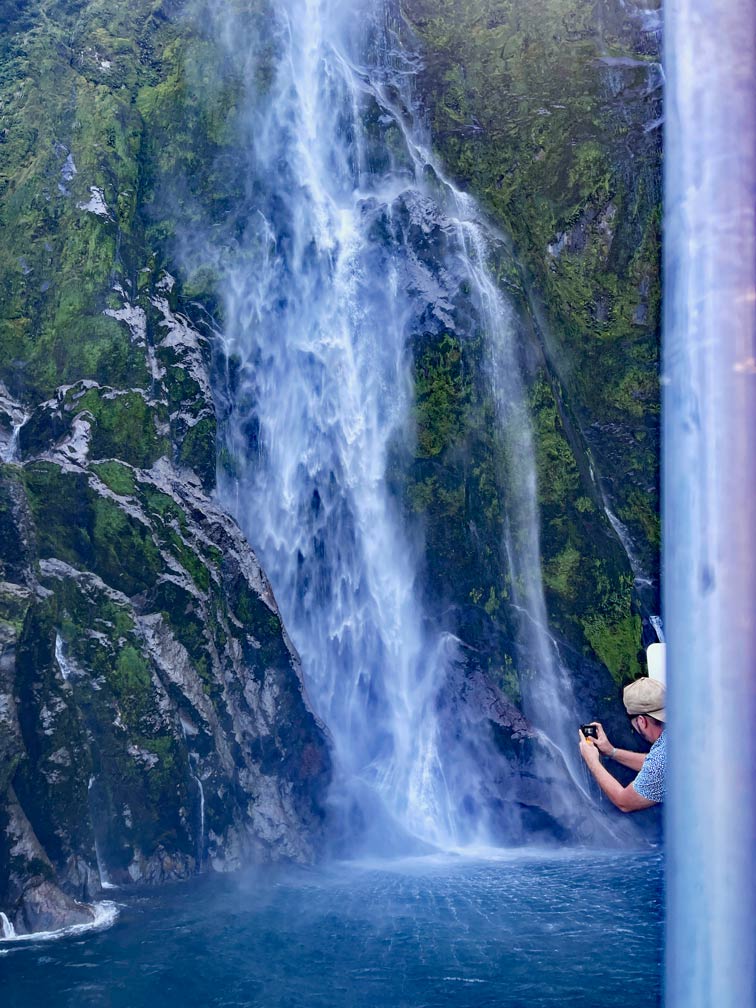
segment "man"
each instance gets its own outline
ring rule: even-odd
[[[580,753],[604,794],[623,812],[632,812],[652,807],[664,800],[664,781],[666,761],[665,714],[665,689],[663,684],[653,679],[641,678],[628,685],[623,692],[623,701],[634,730],[652,745],[648,754],[618,749],[609,741],[600,723],[594,722],[599,737],[587,740],[580,731]],[[600,755],[607,756],[632,769],[639,771],[634,781],[625,787],[601,764]]]

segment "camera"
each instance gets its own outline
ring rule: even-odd
[[[591,738],[598,739],[598,730],[596,726],[592,724],[580,725],[580,730],[583,734],[585,738]]]

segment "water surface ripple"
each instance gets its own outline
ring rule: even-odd
[[[16,946],[0,956],[0,983],[5,1008],[252,1008],[352,1008],[359,1005],[392,1008],[494,1008],[576,1008],[592,1002],[606,1008],[648,1008],[660,1004],[662,870],[660,854],[512,854],[480,860],[443,856],[393,862],[340,864],[318,869],[264,869],[235,878],[206,878],[136,897],[132,896],[110,931],[26,947]]]

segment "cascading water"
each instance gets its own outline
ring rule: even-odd
[[[56,633],[55,642],[55,658],[62,676],[65,681],[69,680],[71,676],[71,668],[63,652],[63,644],[61,636]]]
[[[461,819],[456,788],[464,776],[457,770],[450,781],[436,711],[439,689],[456,647],[452,638],[428,627],[417,597],[415,549],[404,534],[385,481],[391,444],[406,437],[411,397],[406,335],[415,309],[404,289],[408,260],[396,211],[418,216],[423,209],[415,193],[405,194],[406,175],[394,169],[377,176],[370,168],[370,142],[360,123],[366,104],[375,101],[325,32],[337,26],[338,12],[316,3],[288,4],[282,9],[283,53],[265,117],[255,130],[254,169],[258,178],[278,174],[276,187],[259,204],[261,261],[252,275],[246,269],[231,276],[226,308],[228,357],[240,357],[240,382],[230,432],[237,458],[249,457],[236,488],[226,487],[226,497],[236,492],[235,509],[270,574],[286,623],[301,654],[314,705],[332,732],[344,779],[377,793],[395,824],[433,843],[458,843],[477,834],[482,805]],[[474,774],[463,785],[468,796]]]
[[[509,569],[513,606],[520,616],[520,656],[523,708],[531,723],[539,729],[541,741],[545,748],[537,761],[542,772],[552,773],[554,754],[585,799],[584,776],[574,742],[574,727],[577,723],[571,683],[559,655],[558,645],[549,632],[540,563],[538,503],[533,435],[514,337],[516,326],[512,311],[486,268],[489,249],[481,226],[472,221],[459,225],[468,255],[469,270],[487,338],[488,373],[505,448],[500,481],[507,489],[503,549]],[[467,202],[459,194],[455,194],[457,205]],[[569,788],[566,801],[575,801]]]
[[[205,801],[204,790],[201,779],[198,774],[193,773],[192,777],[197,786],[199,801],[199,832],[197,844],[197,860],[198,870],[201,870],[204,859],[205,841]]]
[[[191,740],[197,733],[196,727],[180,715],[180,724],[182,732],[189,754],[190,775],[197,787],[198,801],[198,833],[196,842],[197,860],[197,870],[202,871],[205,855],[205,796],[201,776],[202,769],[200,765],[200,758],[198,753],[192,750]]]
[[[101,849],[102,845],[100,837],[102,816],[99,812],[99,801],[101,797],[96,776],[90,776],[88,784],[88,801],[93,829],[93,835],[95,854],[101,889],[111,889],[118,888],[112,882]]]
[[[14,926],[4,912],[0,912],[0,937],[7,939],[12,939],[16,937],[16,934]]]
[[[573,721],[569,688],[548,631],[540,577],[533,447],[516,354],[512,314],[487,270],[488,247],[474,203],[447,183],[409,121],[401,95],[414,67],[385,31],[384,11],[325,0],[286,0],[277,7],[277,65],[266,101],[249,114],[244,135],[250,196],[244,235],[224,269],[225,369],[215,386],[227,414],[226,443],[236,471],[220,475],[222,502],[236,514],[272,581],[283,618],[300,653],[313,705],[332,733],[340,773],[335,795],[355,824],[378,820],[382,842],[391,831],[445,847],[502,837],[502,823],[492,826],[490,811],[500,798],[502,762],[481,726],[442,716],[447,685],[460,663],[459,642],[423,606],[417,580],[422,554],[403,524],[386,478],[392,456],[412,438],[412,387],[408,343],[420,327],[455,328],[455,305],[466,300],[466,314],[488,342],[490,379],[507,448],[509,500],[505,548],[522,618],[522,653],[537,675],[526,677],[525,697],[531,719],[550,741],[550,774],[573,793],[582,781],[564,725]],[[237,35],[217,11],[219,37],[227,42]],[[505,826],[512,841],[522,838],[512,818]]]

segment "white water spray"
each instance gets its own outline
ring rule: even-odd
[[[205,846],[205,799],[203,785],[200,777],[199,758],[198,753],[188,750],[190,768],[194,766],[197,772],[190,770],[190,775],[197,786],[199,801],[199,833],[197,841],[197,862],[198,870],[201,870],[204,858]],[[188,746],[189,738],[197,734],[197,728],[180,714],[179,721],[184,739]]]
[[[17,461],[18,457],[18,448],[20,431],[24,424],[26,417],[24,421],[14,424],[12,428],[11,436],[3,450],[1,456],[3,462],[7,463]]]
[[[514,314],[487,268],[490,251],[484,229],[468,220],[462,226],[469,271],[477,297],[487,338],[488,372],[505,449],[501,482],[507,489],[503,545],[510,577],[514,608],[520,613],[521,679],[524,713],[549,741],[549,748],[559,752],[574,782],[579,786],[583,775],[570,727],[577,724],[571,683],[560,659],[556,642],[549,632],[541,572],[537,488],[533,435],[516,343],[517,329]]]
[[[462,298],[488,344],[488,368],[509,463],[505,482],[511,492],[504,546],[522,619],[522,652],[532,670],[524,689],[530,714],[579,786],[574,741],[565,734],[572,717],[570,686],[548,632],[541,580],[533,446],[516,349],[514,317],[487,268],[491,247],[474,202],[447,182],[397,100],[412,63],[389,42],[368,8],[356,15],[352,4],[287,0],[279,6],[279,61],[264,111],[255,110],[246,126],[250,173],[257,186],[245,246],[227,273],[225,308],[227,443],[238,464],[237,479],[220,480],[223,503],[235,512],[270,577],[287,627],[301,655],[309,692],[334,739],[343,794],[375,794],[391,821],[417,838],[448,848],[488,838],[487,806],[500,797],[502,765],[484,730],[443,716],[446,685],[460,663],[459,642],[424,609],[417,587],[422,551],[407,535],[386,477],[394,455],[411,441],[412,382],[408,346],[413,332],[455,330],[456,303]],[[373,39],[370,58],[346,41],[344,21],[366,25]],[[362,799],[362,817],[375,815]]]
[[[0,911],[0,922],[3,928],[2,940],[11,941],[20,945],[39,943],[106,929],[116,921],[119,915],[119,908],[117,904],[108,900],[90,904],[86,904],[92,912],[92,921],[67,926],[51,931],[39,931],[26,934],[17,934],[5,915]],[[13,933],[5,933],[6,927]]]
[[[229,433],[236,457],[249,460],[238,483],[223,490],[271,577],[286,624],[300,652],[314,705],[333,733],[342,780],[377,794],[391,820],[411,834],[437,844],[459,843],[477,834],[482,812],[471,767],[449,768],[436,709],[445,678],[457,657],[454,638],[429,627],[416,590],[418,560],[387,487],[386,472],[392,447],[407,440],[412,396],[407,340],[414,309],[406,290],[407,259],[399,233],[408,214],[419,222],[424,211],[419,194],[406,189],[393,169],[376,178],[369,162],[374,150],[361,122],[368,104],[377,112],[375,100],[341,54],[340,10],[323,3],[292,1],[281,6],[282,56],[264,117],[254,125],[251,143],[257,177],[279,177],[278,188],[261,207],[256,239],[261,258],[252,274],[246,266],[231,275],[227,291],[227,355],[241,360],[241,384]],[[458,787],[470,794],[479,811],[462,820]],[[390,198],[378,191],[388,183]]]

